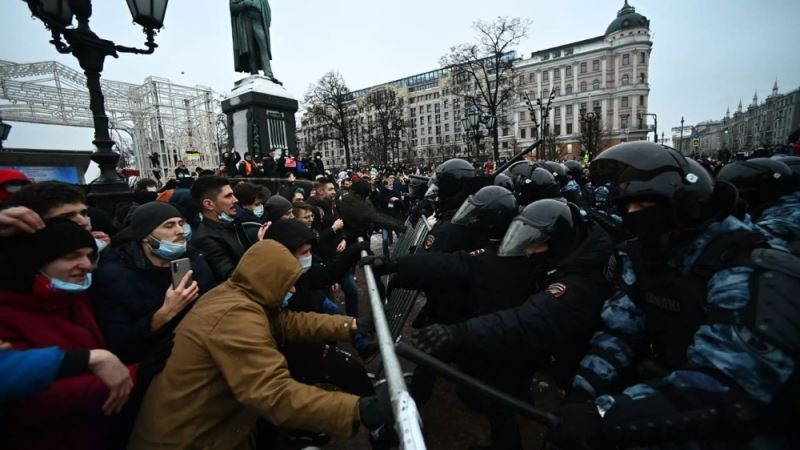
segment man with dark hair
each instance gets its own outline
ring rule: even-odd
[[[31,184],[21,189],[12,196],[9,203],[12,207],[22,207],[30,209],[44,220],[59,218],[71,220],[91,232],[100,251],[110,243],[110,237],[102,231],[93,231],[85,193],[78,187],[65,183],[54,181],[46,181],[39,183]]]
[[[199,178],[193,185],[191,190],[192,198],[199,208],[203,218],[191,243],[205,254],[206,260],[211,268],[217,283],[225,281],[234,270],[239,260],[250,244],[240,224],[235,222],[237,200],[226,178],[212,176]]]

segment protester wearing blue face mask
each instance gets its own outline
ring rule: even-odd
[[[106,249],[101,255],[101,264],[95,272],[94,283],[91,293],[97,320],[105,335],[109,347],[125,362],[141,362],[163,337],[169,335],[197,298],[215,285],[211,271],[201,254],[189,245],[191,229],[174,206],[161,202],[151,202],[137,207],[130,216],[130,226],[114,237],[116,246]],[[170,262],[182,258],[189,258],[192,269],[191,274],[186,277],[186,282],[177,288],[172,287]]]
[[[213,273],[217,284],[225,281],[233,271],[242,256],[252,243],[248,238],[241,223],[236,221],[238,200],[228,182],[225,178],[213,176],[204,176],[195,181],[191,189],[192,197],[198,206],[202,216],[202,221],[195,231],[192,243],[205,254],[205,258]]]
[[[264,202],[270,197],[270,191],[265,187],[245,182],[241,182],[234,186],[233,191],[234,195],[238,201],[236,208],[236,222],[241,224],[250,244],[257,242],[259,228],[267,221],[265,213],[265,207]]]

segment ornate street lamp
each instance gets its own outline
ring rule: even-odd
[[[99,37],[89,28],[89,20],[92,14],[92,0],[25,0],[33,15],[42,21],[51,32],[52,38],[51,42],[59,53],[72,55],[77,59],[87,78],[87,85],[90,95],[90,108],[92,112],[95,136],[93,143],[97,148],[90,158],[97,163],[100,169],[100,176],[92,182],[90,191],[92,196],[128,191],[128,184],[116,173],[116,166],[120,155],[113,150],[114,141],[110,138],[108,123],[100,79],[106,57],[111,56],[117,58],[119,53],[152,54],[157,46],[154,35],[162,28],[168,0],[126,0],[134,22],[143,26],[146,40],[144,49],[122,46]],[[73,26],[73,20],[77,20],[77,27]]]

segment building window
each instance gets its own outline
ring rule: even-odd
[[[572,84],[567,84],[566,87],[566,95],[569,95],[573,93],[573,89]]]
[[[567,117],[571,117],[573,114],[573,105],[569,104],[565,106],[566,114]]]
[[[535,78],[535,73],[530,73],[529,76],[529,81],[530,83],[534,82]]]
[[[600,109],[601,107],[600,102],[599,100],[595,100],[594,102],[593,100],[593,109],[596,111]]]
[[[504,137],[509,135],[509,128],[506,127],[502,129],[502,136],[504,136]]]
[[[556,118],[559,118],[561,115],[561,108],[560,106],[556,106],[554,109],[554,114]]]
[[[444,128],[445,132],[449,132],[449,123],[445,123]]]
[[[623,55],[622,64],[623,66],[627,66],[630,65],[630,56],[629,54],[625,54]]]
[[[573,133],[573,124],[571,123],[567,123],[566,126],[566,134],[568,134],[568,135]]]
[[[582,81],[580,85],[580,91],[582,92],[586,92],[587,90],[587,83],[584,81]]]
[[[448,120],[449,116],[449,112],[445,111],[444,114],[444,119],[447,120]]]
[[[622,86],[628,86],[629,84],[629,77],[626,73],[626,75],[623,75],[622,80]]]
[[[572,76],[572,66],[567,66],[565,69],[565,76],[570,77],[568,76]]]
[[[646,56],[645,52],[640,52],[639,55],[639,62],[643,64],[646,62]]]
[[[549,79],[549,71],[544,71],[542,74],[542,81],[548,81]]]
[[[628,128],[628,116],[625,116],[621,117],[621,128],[626,129]]]
[[[582,62],[580,65],[580,73],[586,73],[587,71],[587,64],[586,62]]]
[[[502,147],[505,149],[509,148],[508,147],[508,142],[506,141],[505,143],[504,141]]]
[[[556,86],[558,87],[555,87],[554,91],[556,96],[560,96],[561,94],[560,86]]]
[[[600,70],[600,62],[599,60],[595,60],[591,63],[593,63],[593,71],[596,72]]]
[[[644,104],[644,97],[645,96],[641,95],[639,97],[639,106],[644,106],[645,102]]]
[[[625,96],[621,98],[621,106],[624,108],[628,108],[629,106],[629,100],[628,96]]]
[[[547,89],[543,89],[542,91],[541,98],[544,99],[549,98],[549,94]]]
[[[645,73],[640,73],[639,82],[643,84],[645,83]]]
[[[411,116],[415,116],[416,114],[416,108],[411,108],[410,113]]]
[[[559,136],[561,133],[561,125],[560,123],[556,123],[554,127],[554,134],[555,136]]]
[[[526,137],[526,130],[525,128],[521,128],[520,131],[520,137],[523,139],[527,138]]]
[[[427,105],[426,106],[426,112],[431,112],[431,105],[429,104]]]
[[[450,141],[450,135],[445,135],[445,143],[449,143]]]
[[[592,89],[595,90],[599,90],[600,88],[600,81],[598,80],[594,80],[592,85]]]
[[[555,69],[554,72],[554,80],[560,80],[561,78],[560,73],[560,69]]]
[[[581,111],[585,111],[587,107],[587,105],[584,101],[582,104],[581,102],[579,108]]]

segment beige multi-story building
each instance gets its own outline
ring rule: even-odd
[[[637,13],[627,0],[603,35],[531,53],[528,58],[512,52],[509,56],[515,58],[514,83],[516,94],[500,113],[498,134],[501,159],[509,157],[541,137],[524,97],[534,100],[534,113],[541,124],[540,110],[535,105],[535,99],[542,98],[545,103],[551,91],[556,91],[548,121],[561,159],[575,159],[580,155],[581,113],[589,111],[599,115],[601,132],[599,148],[604,149],[621,141],[645,139],[649,130],[644,119],[648,109],[650,60],[652,45],[648,19]],[[462,128],[465,109],[462,89],[458,88],[448,67],[352,92],[356,103],[363,95],[376,89],[391,88],[398,94],[406,127],[401,135],[399,148],[394,153],[394,159],[409,163],[434,163],[451,157],[468,155],[471,140]],[[345,165],[344,148],[334,140],[320,141],[322,133],[318,124],[303,118],[298,140],[303,150],[320,152],[327,166],[341,167]],[[368,161],[365,151],[366,139],[359,133],[364,127],[356,127],[351,148],[353,165]],[[373,118],[370,110],[358,107],[356,123],[369,123]],[[485,149],[480,159],[490,159],[491,152]],[[491,147],[491,137],[483,140],[487,149]]]

